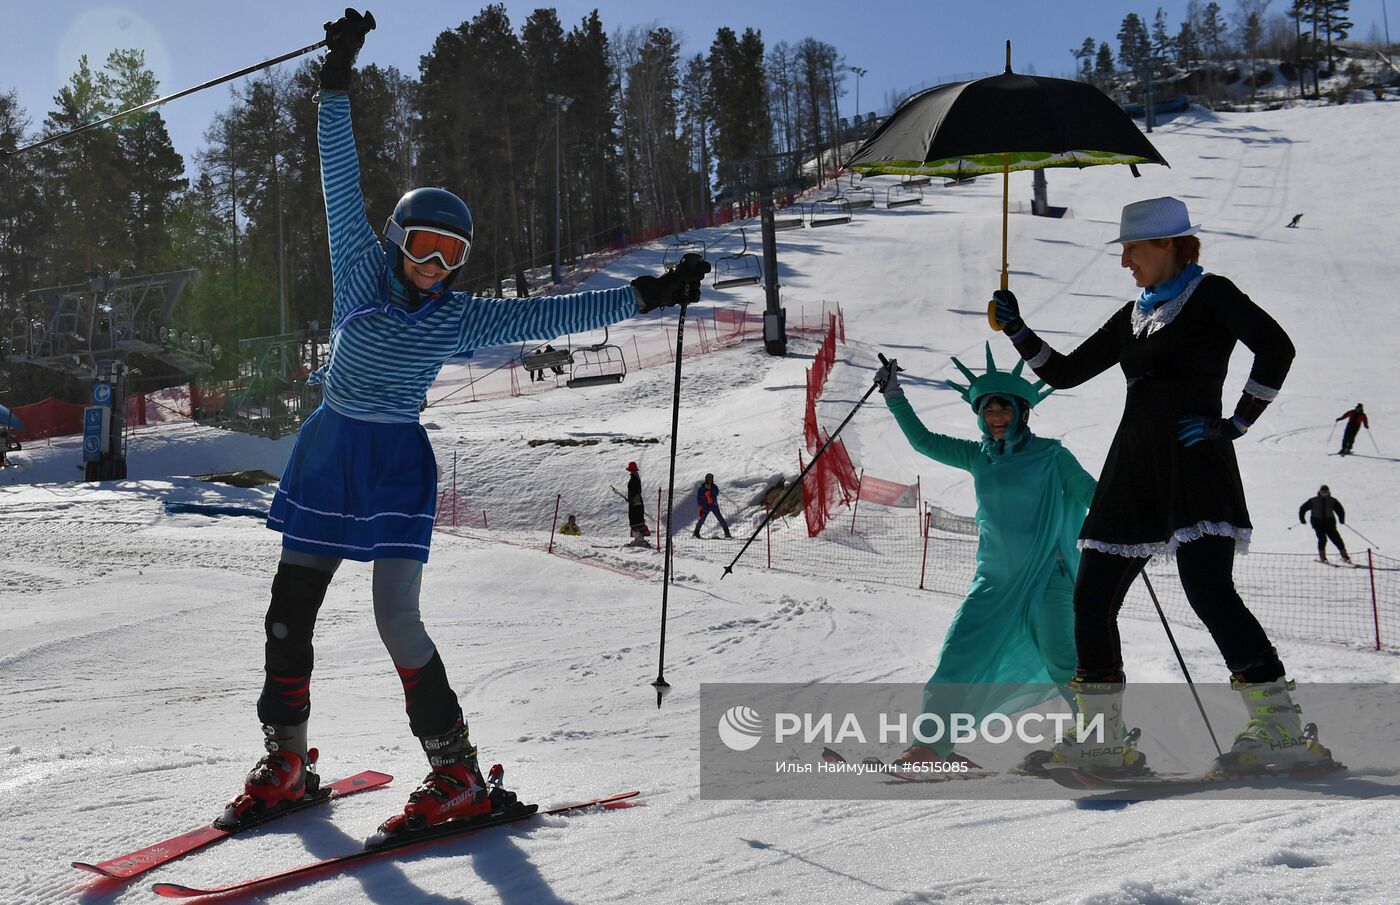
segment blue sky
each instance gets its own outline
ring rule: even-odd
[[[1134,11],[1150,21],[1160,5],[1176,28],[1187,1],[1123,2],[1116,0],[985,0],[979,3],[890,0],[863,5],[827,0],[707,0],[699,4],[649,0],[562,2],[506,2],[512,22],[518,28],[534,8],[552,4],[567,28],[597,8],[609,33],[631,26],[666,25],[681,36],[686,54],[706,51],[717,27],[760,29],[767,45],[811,36],[835,45],[851,64],[868,70],[860,82],[860,109],[886,108],[891,97],[913,87],[990,73],[1002,69],[1005,40],[1012,40],[1014,69],[1046,75],[1068,75],[1074,65],[1070,52],[1088,35],[1116,46],[1116,34],[1124,14]],[[41,122],[84,51],[98,66],[113,47],[142,47],[167,94],[320,40],[324,20],[337,16],[344,6],[284,0],[242,0],[236,4],[163,0],[106,4],[65,0],[7,0],[6,28],[0,31],[0,91],[15,90],[35,127]],[[470,18],[484,3],[438,0],[418,0],[411,4],[380,3],[371,7],[380,25],[367,42],[360,61],[394,66],[416,76],[419,60],[437,33]],[[229,107],[228,85],[174,101],[163,110],[177,149],[188,157],[197,149],[214,114]],[[1382,0],[1353,0],[1354,36],[1364,38],[1383,25]],[[856,109],[855,78],[841,103],[843,115]],[[1289,0],[1271,0],[1270,12],[1285,10]],[[1236,0],[1221,0],[1228,14],[1236,9]]]

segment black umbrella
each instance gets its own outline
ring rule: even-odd
[[[1003,227],[1001,288],[1008,286],[1007,220],[1010,172],[1046,168],[1148,163],[1168,164],[1129,116],[1097,87],[1085,82],[1017,74],[1011,71],[1008,41],[1006,71],[1001,75],[935,87],[909,97],[851,157],[846,167],[865,175],[922,175],[961,178],[997,173],[1003,174]]]

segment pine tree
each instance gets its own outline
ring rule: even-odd
[[[156,272],[176,265],[169,252],[168,232],[170,212],[180,192],[186,187],[183,158],[175,151],[161,115],[157,110],[147,110],[114,123],[123,169],[127,175],[129,203],[126,218],[129,245],[135,271],[140,273]],[[104,70],[97,74],[96,85],[108,109],[123,110],[149,102],[159,96],[157,79],[145,63],[144,52],[140,50],[116,50],[109,55]]]
[[[583,239],[591,249],[601,242],[613,242],[622,239],[624,214],[621,167],[618,139],[617,100],[618,77],[610,63],[610,43],[598,14],[596,9],[570,30],[560,57],[561,80],[570,87],[569,96],[575,98],[568,115],[579,140],[574,144],[574,156],[568,160],[569,210],[567,222],[576,226],[570,234]]]
[[[1150,55],[1150,44],[1146,27],[1138,15],[1130,12],[1124,17],[1117,36],[1120,48],[1118,57],[1120,65],[1125,69],[1134,73],[1140,73],[1145,65]]]
[[[37,151],[43,185],[42,196],[52,224],[52,238],[47,247],[48,277],[53,283],[73,283],[97,272],[132,272],[135,268],[127,223],[129,175],[124,170],[117,133],[110,129],[93,129]],[[46,137],[72,130],[115,112],[107,103],[85,55],[80,58],[77,71],[54,98],[56,108],[47,115],[43,132]]]
[[[1080,81],[1090,82],[1094,81],[1093,60],[1096,50],[1096,41],[1091,37],[1086,37],[1079,48],[1070,51],[1077,62],[1077,76]]]
[[[1094,71],[1095,78],[1100,84],[1104,84],[1113,78],[1115,72],[1114,59],[1111,47],[1107,42],[1100,42],[1095,62]]]

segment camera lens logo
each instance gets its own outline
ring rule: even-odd
[[[761,740],[761,718],[755,710],[746,706],[735,706],[725,711],[718,724],[718,733],[722,742],[730,749],[736,751],[747,751],[756,746]]]

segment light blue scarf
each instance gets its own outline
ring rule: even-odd
[[[1190,283],[1205,271],[1198,263],[1190,263],[1173,278],[1155,286],[1144,288],[1137,301],[1137,307],[1143,314],[1149,314],[1161,305],[1178,296]]]

